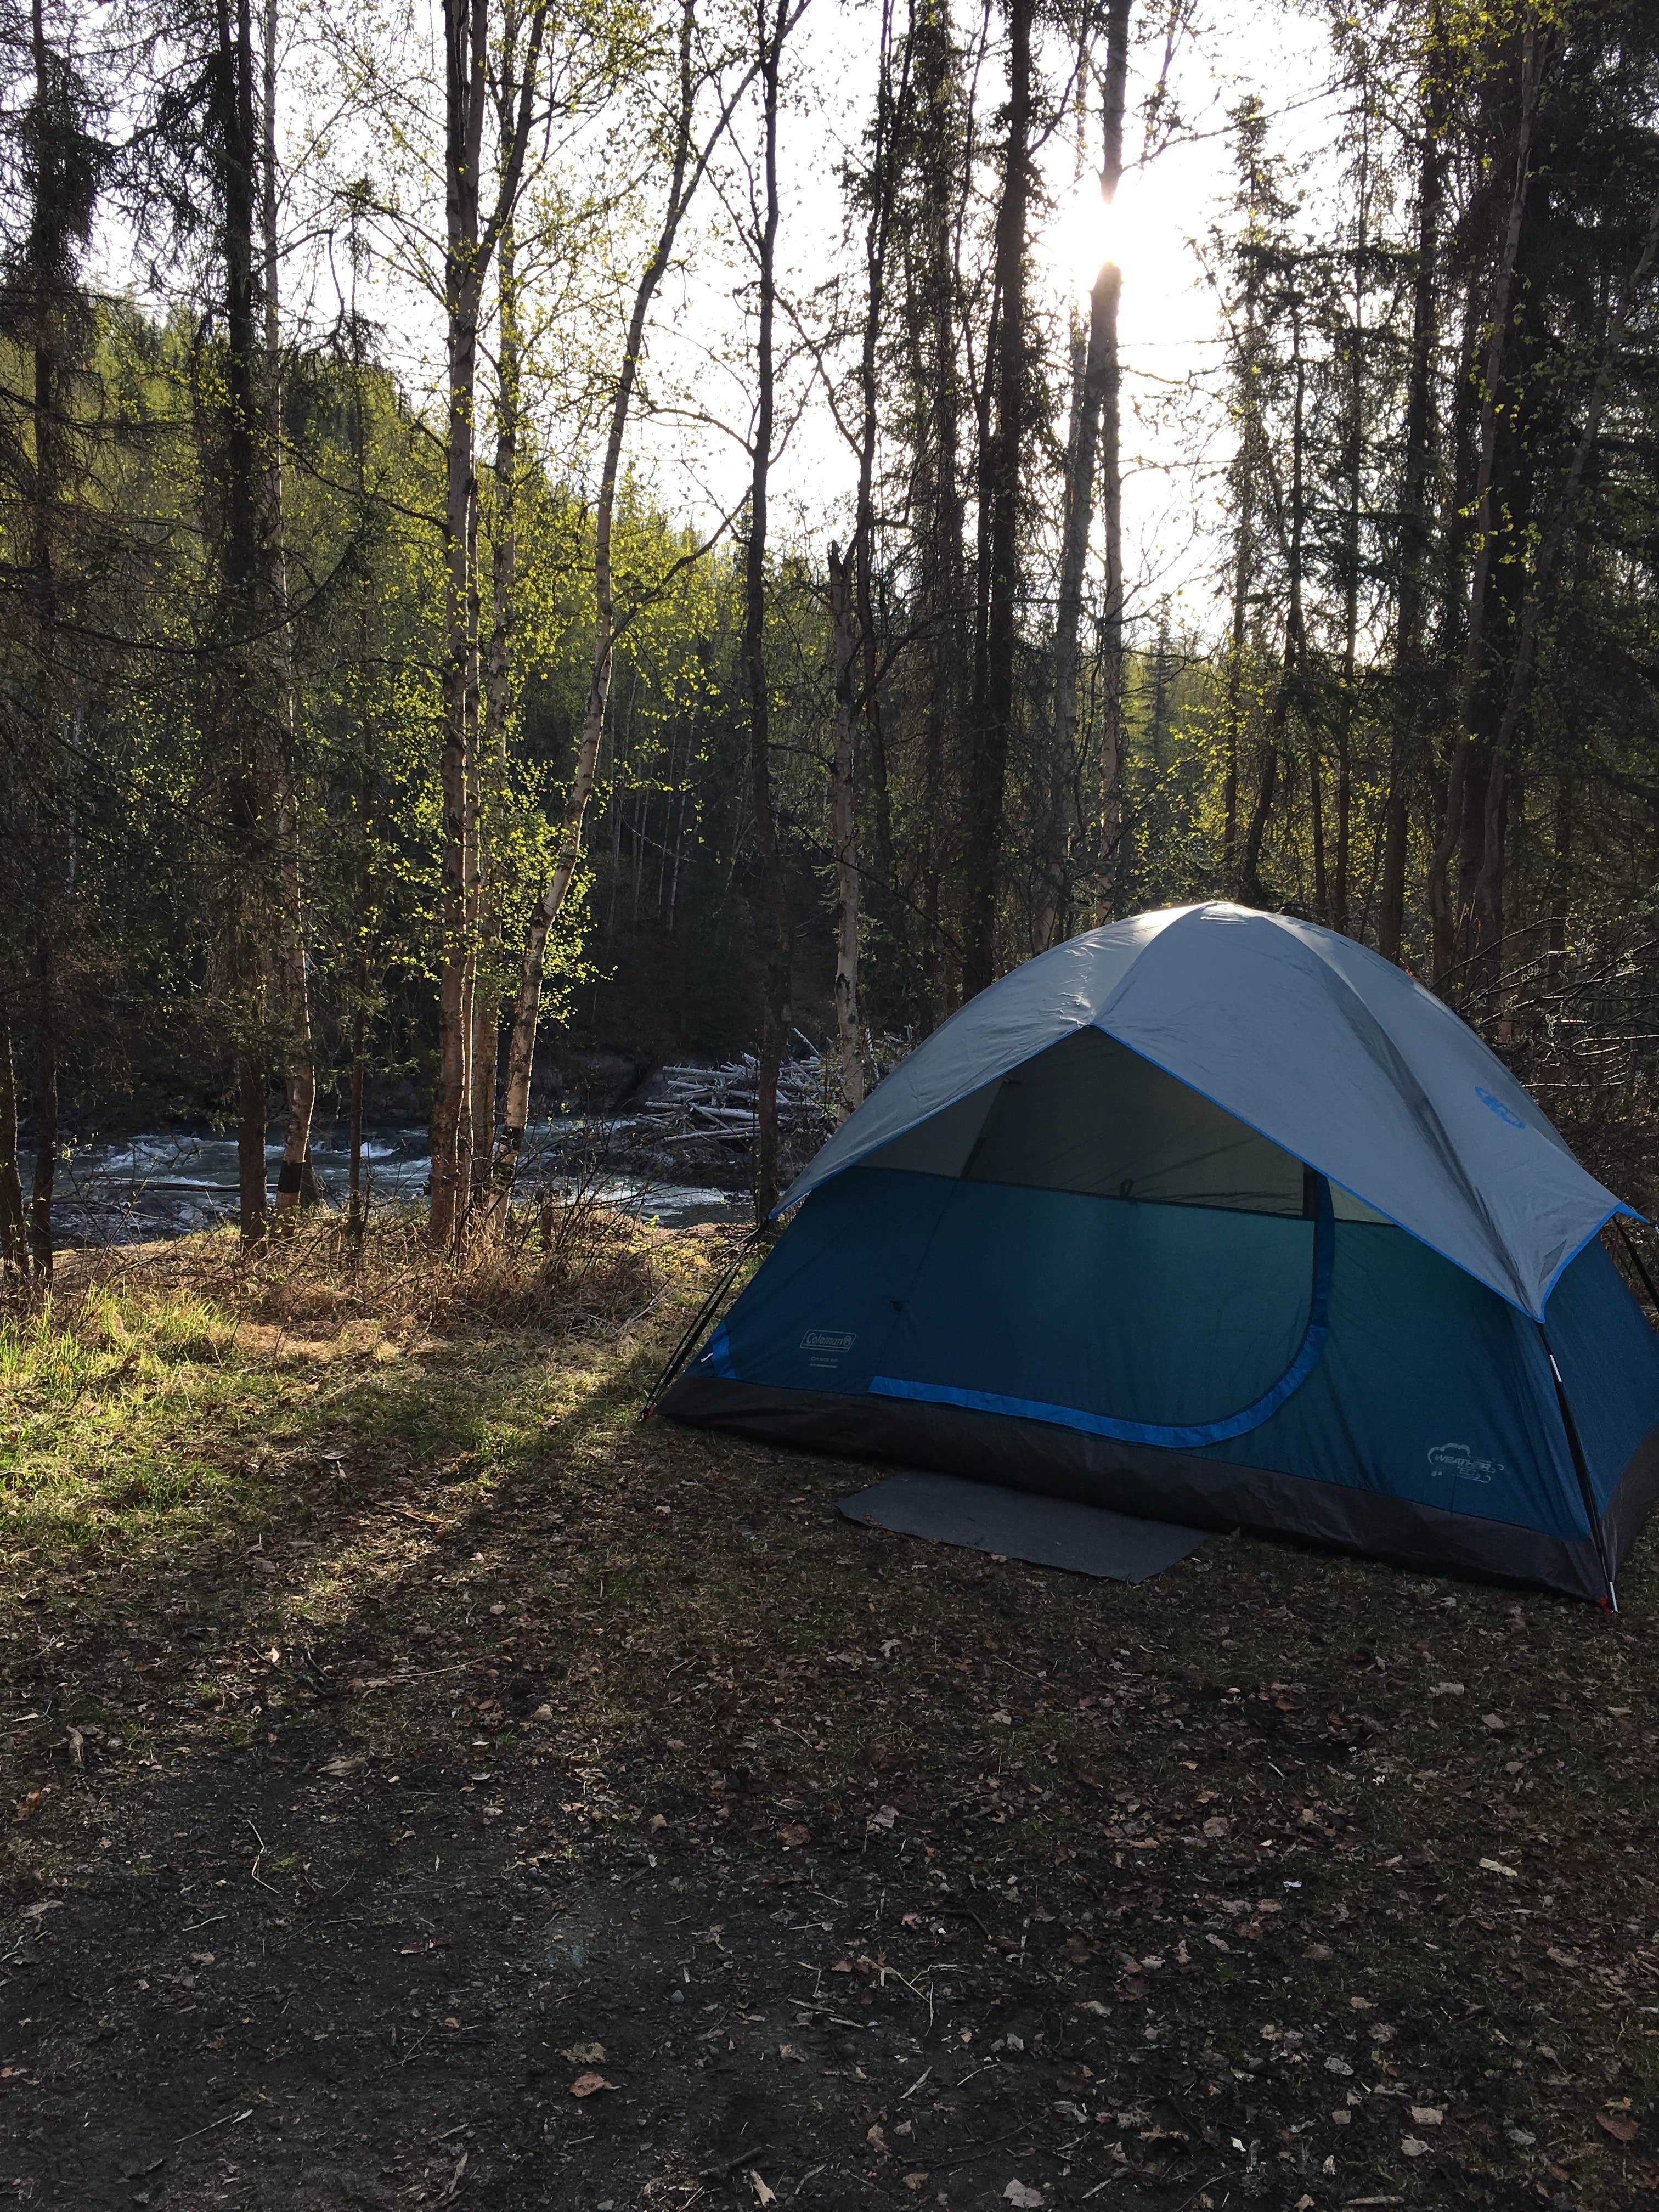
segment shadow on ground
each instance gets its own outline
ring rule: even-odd
[[[1226,1538],[1139,1589],[1091,1583],[848,1527],[832,1507],[868,1473],[632,1419],[652,1346],[571,1347],[520,1330],[428,1347],[396,1381],[346,1362],[239,1467],[279,1504],[173,1547],[115,1544],[29,1567],[3,1618],[9,1905],[0,1946],[0,2183],[25,2206],[569,2208],[1097,2204],[1115,2212],[1231,2207],[1655,2205],[1654,1583],[1648,1548],[1632,1562],[1623,1615]]]

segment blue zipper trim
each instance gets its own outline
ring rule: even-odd
[[[715,1330],[702,1357],[703,1362],[713,1367],[715,1372],[725,1379],[737,1380],[736,1370],[732,1359],[729,1336],[726,1324],[723,1321]]]
[[[1293,1362],[1267,1392],[1243,1410],[1209,1424],[1164,1425],[1132,1422],[1066,1407],[952,1386],[874,1376],[867,1388],[870,1395],[956,1406],[964,1409],[1048,1423],[1125,1443],[1180,1449],[1194,1449],[1236,1438],[1264,1424],[1307,1379],[1319,1362],[1327,1340],[1334,1251],[1334,1219],[1328,1182],[1317,1176],[1313,1287],[1307,1328]]]

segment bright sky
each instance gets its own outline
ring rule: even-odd
[[[1207,629],[1213,621],[1218,479],[1228,459],[1218,314],[1196,251],[1232,190],[1226,113],[1247,91],[1260,94],[1271,118],[1272,143],[1293,160],[1328,146],[1335,134],[1330,46],[1323,24],[1282,0],[1210,1],[1215,11],[1183,38],[1169,77],[1181,131],[1146,167],[1127,169],[1108,235],[1122,269],[1126,562],[1132,628],[1149,632],[1161,596],[1171,596],[1177,623]],[[383,327],[387,356],[414,392],[441,390],[441,326],[434,301],[410,274],[420,234],[438,232],[442,217],[392,131],[350,119],[349,75],[297,13],[283,72],[284,162],[295,173],[284,230],[296,243],[285,267],[285,316],[316,332],[331,323],[352,281],[343,238],[325,221],[331,190],[363,173],[403,205],[404,244],[396,258],[383,251],[357,277],[359,307]],[[724,201],[708,194],[683,240],[683,264],[664,286],[648,357],[650,389],[683,410],[637,422],[629,450],[665,505],[705,526],[742,497],[752,392],[744,350],[747,270],[730,237],[742,185],[728,164]],[[811,0],[793,46],[792,96],[781,137],[785,191],[780,280],[809,325],[814,289],[846,261],[838,172],[868,117],[873,84],[874,0]],[[781,410],[790,427],[774,472],[777,531],[809,546],[846,534],[852,465],[799,348]],[[1070,130],[1056,133],[1043,151],[1044,181],[1054,203],[1033,240],[1036,294],[1053,313],[1086,294],[1107,237],[1093,179],[1075,189],[1076,142]],[[437,49],[431,0],[362,0],[348,30],[390,62],[384,76],[404,146],[437,146]],[[1139,111],[1164,54],[1147,0],[1136,0],[1125,157],[1133,166],[1141,149]],[[597,329],[590,309],[544,296],[550,350],[568,369],[594,350]],[[598,465],[598,410],[547,425],[556,448],[580,474]],[[105,282],[137,282],[141,265],[131,234],[112,232],[102,243]],[[604,160],[594,146],[564,149],[559,161],[580,177]],[[1099,114],[1091,106],[1085,159],[1099,161]],[[984,126],[993,128],[996,92],[981,85]],[[958,0],[959,32],[976,17]],[[780,349],[794,337],[781,317]],[[394,227],[375,227],[384,249]]]
[[[1058,132],[1043,151],[1044,179],[1052,204],[1033,239],[1036,295],[1052,311],[1085,299],[1108,244],[1124,270],[1119,331],[1124,372],[1125,551],[1131,625],[1154,625],[1159,599],[1170,594],[1176,622],[1206,629],[1212,621],[1218,483],[1230,456],[1218,308],[1197,251],[1233,191],[1228,112],[1247,92],[1257,92],[1272,118],[1272,143],[1292,160],[1312,157],[1333,135],[1332,56],[1323,25],[1273,0],[1252,1],[1200,27],[1178,48],[1169,83],[1182,129],[1145,167],[1139,112],[1164,56],[1162,35],[1133,44],[1125,142],[1126,174],[1109,217],[1092,173],[1077,186],[1075,131]],[[872,97],[873,66],[848,67],[847,56],[872,47],[872,9],[854,0],[815,0],[801,33],[797,112],[781,135],[787,194],[779,258],[783,283],[803,300],[842,252],[838,165],[861,133]],[[808,543],[845,535],[854,471],[822,401],[801,416],[775,471],[775,496],[790,527]],[[697,330],[687,373],[703,409],[745,427],[750,393],[731,347],[731,294],[709,275],[689,285],[678,321]],[[658,428],[641,440],[664,471],[683,470],[690,496],[714,514],[739,497],[748,461],[731,441]],[[1098,108],[1091,106],[1085,155],[1091,166],[1100,161]],[[668,332],[657,343],[659,365],[672,356]]]

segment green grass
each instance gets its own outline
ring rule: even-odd
[[[718,1248],[596,1215],[580,1247],[552,1267],[527,1249],[461,1271],[433,1267],[398,1231],[354,1267],[337,1253],[319,1267],[279,1246],[246,1265],[224,1234],[187,1240],[135,1267],[114,1260],[67,1268],[68,1280],[44,1306],[0,1316],[0,1579],[25,1577],[49,1563],[109,1550],[158,1554],[204,1538],[246,1540],[292,1517],[294,1486],[368,1477],[400,1461],[454,1460],[482,1483],[515,1464],[639,1343],[628,1316],[702,1279]]]
[[[52,1555],[111,1540],[178,1533],[216,1523],[234,1505],[231,1461],[260,1435],[270,1413],[291,1403],[291,1383],[276,1367],[238,1355],[235,1319],[197,1294],[94,1285],[79,1298],[0,1322],[0,1561],[20,1565],[26,1555]]]

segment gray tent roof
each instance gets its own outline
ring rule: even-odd
[[[1613,1213],[1633,1212],[1587,1173],[1529,1096],[1461,1018],[1402,970],[1348,938],[1288,917],[1214,902],[1146,914],[1073,939],[1023,964],[969,1001],[898,1066],[823,1146],[781,1201],[780,1212],[892,1139],[1022,1064],[1074,1030],[1092,1025],[1200,1091],[1540,1320],[1556,1277]]]

